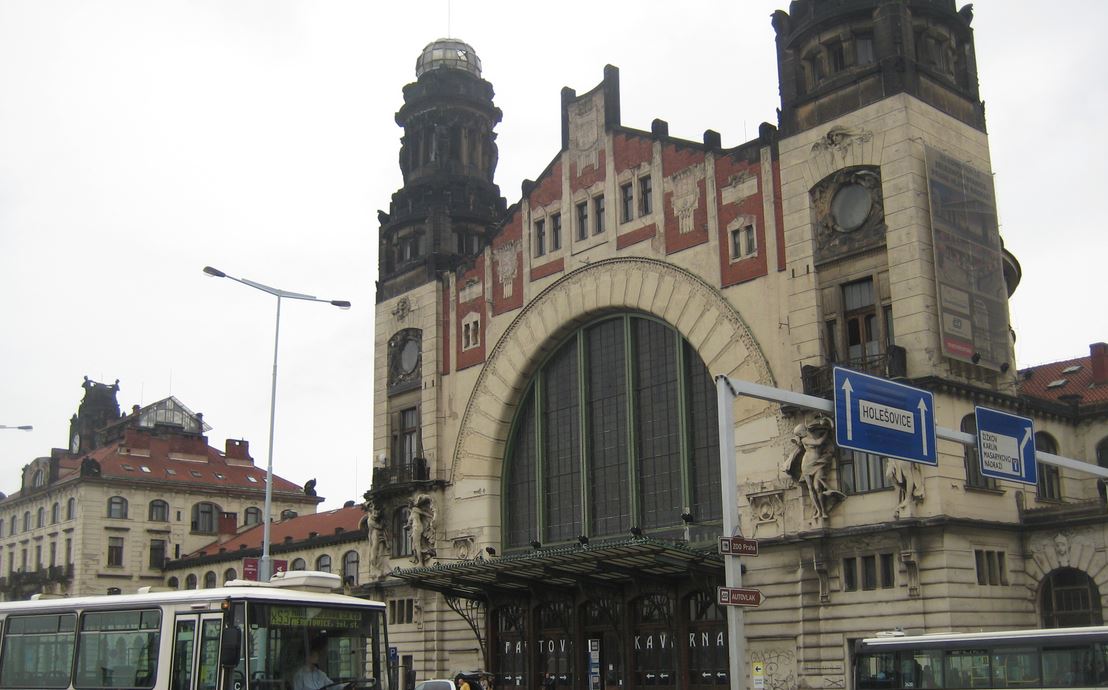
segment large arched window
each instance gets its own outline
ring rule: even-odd
[[[351,585],[358,585],[358,574],[359,558],[357,550],[350,550],[345,553],[343,557],[342,572],[342,579],[344,584]]]
[[[1042,463],[1037,463],[1038,478],[1037,491],[1038,498],[1059,501],[1062,497],[1059,467]],[[1058,450],[1057,444],[1051,436],[1044,432],[1035,432],[1035,450],[1053,454],[1057,454]]]
[[[219,512],[219,507],[214,504],[206,502],[202,502],[194,505],[192,508],[191,525],[191,531],[198,533],[216,533],[217,519]]]
[[[721,519],[718,429],[715,386],[700,356],[674,329],[652,318],[635,315],[621,315],[597,320],[574,333],[559,346],[530,381],[515,418],[506,461],[503,522],[507,548],[527,546],[530,542],[554,543],[570,541],[582,535],[594,537],[624,535],[635,526],[659,536],[683,536],[683,513],[700,523]]]
[[[306,569],[306,561],[302,558],[295,558],[291,563],[289,570],[292,571],[302,571]]]
[[[332,560],[330,556],[325,554],[318,557],[316,561],[316,570],[322,572],[330,573],[331,571]]]
[[[197,589],[197,576],[194,574],[187,574],[185,582],[185,589],[192,590]]]
[[[165,522],[169,520],[169,507],[167,501],[156,499],[149,503],[148,520],[158,522]]]
[[[1085,572],[1072,568],[1061,568],[1051,572],[1044,580],[1040,595],[1043,628],[1076,627],[1102,625],[1103,619],[1101,610],[1099,589],[1096,584]]]
[[[214,571],[207,571],[204,576],[204,585],[203,585],[205,589],[215,588],[217,585],[217,577]]]

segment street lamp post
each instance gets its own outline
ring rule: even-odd
[[[273,469],[273,448],[275,424],[275,406],[277,383],[278,346],[279,340],[281,305],[283,298],[328,303],[342,309],[349,309],[351,305],[350,301],[321,299],[314,296],[292,292],[269,286],[248,279],[235,277],[210,266],[205,266],[203,272],[209,276],[229,279],[275,296],[277,300],[270,408],[269,439],[268,445],[264,512],[263,513],[263,550],[259,565],[259,581],[269,581],[272,575],[270,553],[270,530],[272,503]]]
[[[11,430],[32,431],[34,426],[30,425],[20,425],[16,426],[0,425],[0,430],[8,429]]]

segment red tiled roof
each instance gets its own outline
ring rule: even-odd
[[[313,533],[321,537],[336,534],[338,529],[344,532],[358,531],[366,514],[360,505],[323,512],[303,515],[270,524],[270,545],[283,543],[289,536],[293,542],[309,539]],[[244,548],[261,548],[263,540],[263,525],[259,524],[241,532],[224,542],[215,541],[184,557],[198,556],[203,551],[208,555],[213,555],[221,549],[231,552]]]
[[[1031,367],[1020,371],[1019,395],[1044,400],[1063,402],[1075,401],[1082,405],[1087,405],[1108,402],[1108,381],[1095,384],[1093,370],[1093,353],[1089,356]]]

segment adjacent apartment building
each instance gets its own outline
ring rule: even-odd
[[[262,524],[266,470],[255,466],[246,440],[228,440],[223,452],[209,446],[205,434],[209,429],[201,414],[192,412],[173,396],[122,415],[116,397],[120,386],[85,379],[83,400],[70,425],[70,447],[33,460],[22,469],[20,490],[0,500],[0,593],[6,600],[25,599],[36,593],[76,595],[134,592],[139,586],[167,584],[164,569],[168,561],[188,554],[223,534],[234,534],[244,527]],[[283,478],[274,477],[273,497],[274,515],[313,513],[322,499]]]

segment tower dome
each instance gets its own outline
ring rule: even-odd
[[[477,77],[481,77],[481,62],[472,46],[460,40],[448,38],[440,38],[424,47],[416,63],[416,74],[417,78],[429,71],[442,68],[464,70]]]

